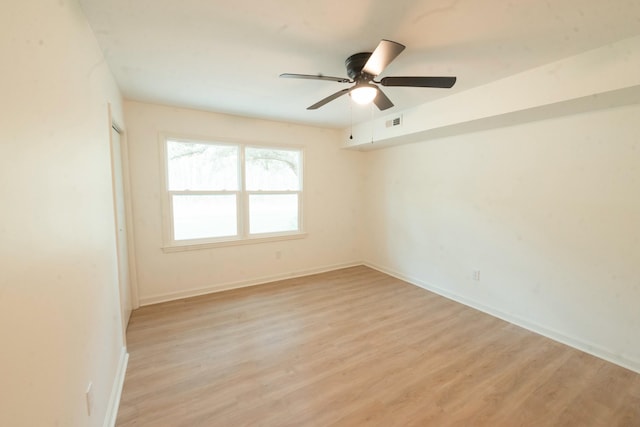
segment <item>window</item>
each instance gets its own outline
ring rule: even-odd
[[[167,138],[163,141],[166,176],[166,188],[165,205],[167,217],[166,240],[169,246],[180,246],[298,235],[302,234],[302,150],[298,149],[254,146]]]

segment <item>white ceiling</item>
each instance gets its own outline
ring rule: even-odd
[[[351,120],[358,122],[404,109],[622,39],[640,34],[640,0],[314,0],[79,0],[124,96],[129,99],[263,118],[331,127],[347,127]],[[403,44],[408,47],[381,75],[453,75],[459,78],[453,89],[435,89],[389,87],[384,90],[396,107],[383,113],[368,107],[350,106],[349,96],[344,96],[315,111],[305,110],[308,106],[349,85],[324,81],[279,79],[281,73],[321,74],[340,77],[347,76],[343,61],[353,53],[373,50],[383,37]]]

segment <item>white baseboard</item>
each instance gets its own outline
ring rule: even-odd
[[[110,396],[106,414],[103,425],[105,427],[114,427],[116,422],[117,415],[121,397],[129,356],[129,355],[125,347],[123,345],[120,357]]]
[[[612,352],[602,347],[548,328],[524,318],[507,313],[495,308],[484,305],[419,279],[402,274],[386,267],[381,266],[371,262],[365,261],[364,265],[371,268],[399,279],[406,282],[483,312],[533,332],[574,348],[635,372],[640,373],[640,360],[634,360]]]
[[[140,306],[144,306],[202,295],[229,290],[265,284],[270,282],[322,273],[364,264],[360,261],[354,261],[346,263],[337,264],[305,270],[293,271],[275,275],[234,282],[213,285],[206,287],[168,293],[152,296],[143,297],[139,299]]]

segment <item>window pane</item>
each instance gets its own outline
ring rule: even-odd
[[[250,229],[250,234],[290,231],[294,231],[299,229],[298,222],[298,194],[287,194],[285,195],[249,195]]]
[[[250,191],[296,191],[300,190],[301,164],[301,152],[298,150],[285,150],[261,148],[253,148],[247,147],[245,151],[246,177],[246,189]]]
[[[168,185],[170,191],[178,191],[189,190],[193,191],[204,190],[216,191],[223,190],[238,191],[238,146],[218,145],[172,141],[167,141]]]
[[[173,204],[174,240],[183,240],[220,237],[237,235],[236,195],[174,195],[172,199]]]

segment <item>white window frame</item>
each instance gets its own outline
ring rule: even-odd
[[[162,205],[163,251],[170,252],[203,249],[215,247],[251,244],[305,238],[307,234],[304,230],[304,216],[305,194],[304,189],[305,155],[303,146],[295,145],[274,144],[240,141],[227,138],[193,137],[187,137],[180,135],[161,133],[159,139],[159,147],[162,177],[161,182]],[[200,191],[177,191],[169,190],[168,174],[167,141],[217,145],[228,145],[238,147],[238,172],[240,181],[238,190]],[[174,240],[174,227],[172,200],[174,195],[210,195],[217,195],[236,194],[236,208],[238,234],[233,236],[184,240]],[[256,190],[248,191],[246,187],[245,166],[245,148],[285,150],[294,150],[300,152],[300,165],[302,169],[300,176],[300,189],[296,191],[270,191]],[[298,194],[298,229],[283,232],[249,234],[249,195],[268,195],[270,194]]]

